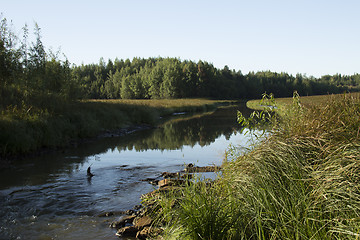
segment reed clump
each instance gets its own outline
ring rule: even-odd
[[[360,99],[350,95],[331,96],[322,104],[313,104],[305,108],[301,104],[301,99],[295,97],[292,105],[288,107],[280,122],[276,122],[268,136],[245,153],[233,149],[229,150],[222,174],[211,186],[201,183],[194,183],[197,187],[191,186],[182,191],[180,204],[168,211],[175,216],[167,232],[173,239],[360,239]]]

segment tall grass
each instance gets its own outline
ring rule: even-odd
[[[175,229],[173,237],[179,239],[186,237],[190,239],[360,239],[360,99],[346,94],[341,97],[329,96],[324,104],[314,104],[304,109],[299,101],[289,107],[280,124],[275,125],[268,137],[246,153],[240,153],[233,149],[228,155],[221,178],[209,187],[201,182],[184,189],[180,206],[170,210],[176,218],[171,229]]]

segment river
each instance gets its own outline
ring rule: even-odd
[[[110,222],[119,217],[98,217],[101,213],[111,211],[121,211],[131,209],[140,202],[140,195],[154,190],[154,186],[142,180],[159,176],[163,171],[174,172],[182,170],[185,164],[192,163],[199,166],[218,165],[222,163],[225,151],[230,144],[244,146],[248,145],[249,135],[244,134],[236,120],[236,111],[240,109],[245,112],[244,106],[219,107],[215,112],[195,115],[181,114],[162,122],[157,128],[140,131],[121,137],[112,137],[95,140],[87,141],[73,147],[17,162],[14,167],[0,172],[0,239],[119,239],[115,234],[115,230],[108,227]],[[89,180],[86,175],[86,171],[90,165],[94,176]]]

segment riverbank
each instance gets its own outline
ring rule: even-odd
[[[228,101],[219,101],[203,99],[175,99],[173,100],[93,100],[74,102],[61,104],[54,106],[51,110],[30,108],[22,110],[14,109],[10,109],[2,112],[0,119],[0,157],[5,164],[4,159],[13,159],[19,156],[36,153],[49,149],[53,149],[62,148],[80,141],[98,136],[109,136],[113,135],[126,134],[128,129],[138,129],[147,128],[155,125],[161,118],[169,116],[175,113],[184,112],[201,112],[216,109],[218,106],[231,103]]]
[[[272,100],[270,99],[260,99],[251,100],[247,101],[246,105],[249,109],[258,110],[263,110],[270,106],[275,107],[274,110],[281,110],[277,112],[281,112],[282,111],[286,111],[289,106],[293,103],[293,98],[291,97],[287,97],[289,98],[277,98]],[[314,105],[322,105],[327,103],[329,98],[329,95],[315,95],[313,96],[300,96],[301,100],[301,104],[305,107],[310,107]],[[360,98],[360,92],[353,92],[355,93],[350,93],[350,95],[356,98]],[[342,98],[344,94],[332,94],[331,96],[338,97]]]
[[[300,99],[295,99],[295,104],[289,104],[280,122],[275,122],[270,134],[263,141],[244,152],[236,147],[228,151],[221,175],[215,182],[197,181],[174,193],[157,195],[153,200],[163,209],[156,213],[157,224],[165,228],[163,235],[165,239],[311,239],[356,239],[360,237],[360,208],[359,182],[360,166],[360,139],[359,135],[360,117],[360,99],[353,95],[343,95],[341,96],[325,96],[323,102],[313,102],[305,107]]]

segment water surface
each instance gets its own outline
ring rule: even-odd
[[[164,171],[174,172],[182,170],[185,164],[192,163],[199,166],[218,165],[222,163],[224,154],[229,144],[245,146],[248,144],[248,135],[244,135],[236,121],[236,112],[242,106],[234,106],[217,109],[213,112],[200,115],[178,115],[174,118],[161,124],[155,129],[140,131],[126,136],[100,139],[87,142],[65,150],[35,158],[27,159],[16,164],[13,168],[0,173],[0,239],[119,239],[114,235],[116,230],[108,228],[109,223],[119,217],[111,217],[103,218],[97,216],[103,212],[128,210],[140,203],[140,195],[154,190],[153,186],[142,180],[159,176]],[[90,166],[95,175],[91,180],[86,177],[86,170]]]

